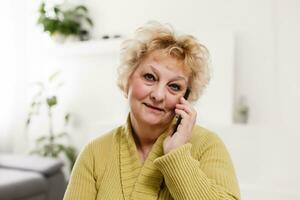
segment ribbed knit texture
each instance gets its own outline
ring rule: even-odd
[[[223,143],[216,135],[201,127],[195,126],[193,130],[193,135],[190,143],[184,145],[170,152],[166,155],[163,155],[163,142],[166,136],[167,131],[158,138],[144,163],[143,164],[139,158],[136,146],[134,141],[130,122],[128,117],[127,124],[111,131],[111,132],[90,142],[81,153],[74,167],[64,200],[117,200],[121,199],[130,200],[169,200],[173,199],[178,200],[220,200],[227,199],[229,200],[240,199],[239,188],[232,164],[229,156]]]

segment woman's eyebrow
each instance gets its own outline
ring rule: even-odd
[[[180,80],[184,80],[186,83],[187,81],[184,77],[180,76],[177,77],[171,80],[175,81]]]
[[[186,78],[182,76],[178,76],[174,78],[173,77],[172,81],[183,80],[186,82],[187,82]],[[152,70],[153,71],[157,74],[160,74],[158,70],[151,65],[149,65]]]

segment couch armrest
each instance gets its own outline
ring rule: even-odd
[[[29,171],[33,171],[41,173],[47,176],[51,175],[55,173],[59,170],[60,170],[64,163],[60,160],[52,158],[48,158],[39,156],[31,155],[25,155],[5,154],[0,154],[0,167],[4,168],[17,169]]]

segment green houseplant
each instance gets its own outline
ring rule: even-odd
[[[49,77],[47,83],[39,82],[34,83],[38,88],[36,93],[31,100],[30,107],[26,123],[27,132],[33,120],[33,117],[41,114],[40,109],[45,106],[47,111],[47,116],[49,127],[48,133],[36,139],[36,143],[35,148],[30,152],[33,154],[37,154],[46,157],[52,157],[56,158],[62,155],[66,157],[69,162],[70,170],[71,171],[74,164],[77,156],[77,152],[75,147],[71,145],[66,143],[70,137],[69,133],[66,130],[67,125],[68,127],[70,117],[70,113],[66,113],[63,118],[64,122],[64,128],[62,131],[58,132],[55,131],[53,125],[53,110],[58,103],[57,95],[49,94],[49,85],[55,90],[61,87],[64,83],[56,81],[58,76],[59,76],[60,72],[56,72]]]
[[[67,6],[64,4],[56,5],[52,8],[46,9],[46,5],[45,2],[42,2],[39,8],[39,13],[38,24],[42,26],[44,31],[49,33],[53,38],[55,35],[59,35],[65,38],[72,36],[81,40],[89,40],[89,29],[93,27],[93,23],[91,19],[88,14],[88,8],[82,5],[74,6]]]

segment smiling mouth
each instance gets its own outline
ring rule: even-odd
[[[153,106],[149,104],[143,103],[144,105],[150,108],[163,112],[166,111],[164,109]]]

